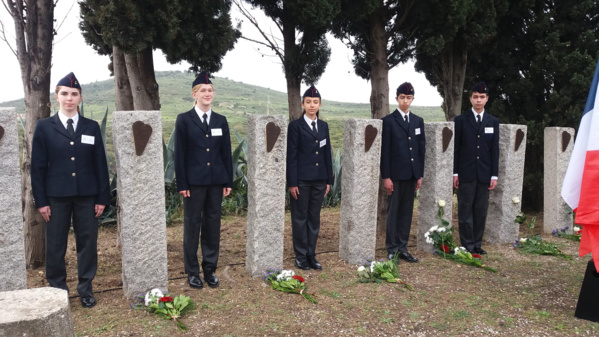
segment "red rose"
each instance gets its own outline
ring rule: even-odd
[[[448,246],[444,244],[443,243],[440,247],[445,253],[449,253],[450,250]]]
[[[577,235],[581,235],[582,234],[582,230],[580,230],[576,232]]]
[[[482,256],[478,254],[472,254],[472,257],[475,258],[482,260]]]
[[[297,280],[302,283],[306,282],[305,281],[304,278],[298,275],[294,275],[292,278]]]
[[[169,296],[165,296],[161,298],[160,298],[158,302],[160,303],[161,302],[173,302],[173,298]]]

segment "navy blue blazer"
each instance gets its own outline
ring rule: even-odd
[[[175,129],[175,172],[178,191],[189,190],[191,185],[221,185],[232,188],[233,175],[230,133],[226,117],[212,111],[208,127],[205,128],[195,109],[177,115]]]
[[[409,129],[404,120],[403,114],[396,109],[393,113],[382,118],[383,124],[381,152],[381,161],[380,166],[382,179],[401,180],[419,179],[423,177],[425,153],[425,137],[424,122],[422,118],[412,113],[409,114]]]
[[[58,114],[37,121],[32,143],[31,168],[31,177],[32,191],[37,209],[49,205],[48,197],[95,196],[95,204],[104,205],[110,205],[109,176],[105,150],[99,125],[93,120],[80,116],[77,125],[75,133],[72,137],[68,135],[66,129],[59,119]]]
[[[297,187],[300,180],[310,181],[319,180],[326,180],[327,184],[332,185],[334,181],[332,170],[332,158],[328,124],[317,118],[318,138],[314,135],[302,116],[298,119],[290,123],[288,127],[287,154],[287,179],[288,187]]]
[[[454,119],[455,131],[454,148],[454,165],[453,172],[458,175],[460,181],[469,182],[477,179],[482,183],[490,183],[491,176],[498,176],[499,144],[499,119],[485,111],[479,128],[472,110],[468,111]]]

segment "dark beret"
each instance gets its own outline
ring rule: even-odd
[[[481,81],[477,83],[473,86],[471,91],[480,93],[489,94],[489,90],[487,85],[486,84],[486,83]]]
[[[397,88],[396,93],[396,97],[400,95],[401,94],[410,95],[414,95],[415,93],[414,88],[410,82],[404,82]]]
[[[81,87],[78,81],[73,72],[70,72],[69,74],[64,77],[57,83],[57,87],[60,86],[64,86],[81,90]]]
[[[192,87],[192,88],[200,84],[212,84],[212,83],[209,78],[209,76],[206,72],[202,71],[196,78],[193,82]]]
[[[318,90],[312,85],[311,87],[306,90],[302,97],[302,98],[309,97],[316,97],[321,98],[321,96]]]

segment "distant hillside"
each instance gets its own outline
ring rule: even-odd
[[[215,98],[213,104],[214,111],[224,114],[229,121],[231,127],[245,137],[247,120],[246,114],[266,114],[268,109],[270,114],[288,115],[287,98],[286,93],[217,77],[213,79],[215,87]],[[191,95],[191,84],[195,78],[191,73],[175,71],[156,73],[156,78],[159,85],[164,137],[167,141],[174,127],[176,115],[191,109],[193,102]],[[370,118],[370,104],[345,103],[329,101],[324,98],[320,116],[330,124],[331,134],[331,143],[335,146],[342,146],[342,137],[345,120],[349,118]],[[104,81],[84,84],[82,93],[84,106],[84,114],[88,117],[93,115],[93,119],[100,120],[108,108],[109,115],[108,123],[111,123],[111,113],[115,110],[114,97],[114,82],[112,78]],[[425,107],[415,106],[412,110],[427,121],[444,121],[444,115],[441,107]],[[15,107],[19,113],[24,113],[24,103],[21,99],[12,101],[0,103],[0,107]],[[52,98],[53,110],[59,109]],[[111,139],[111,126],[106,132]],[[109,140],[109,149],[112,141]]]

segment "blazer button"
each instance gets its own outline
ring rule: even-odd
[[[411,161],[414,161],[413,157],[412,159],[411,157]]]
[[[208,147],[206,151],[209,152],[210,152],[210,149]]]
[[[71,140],[70,145],[74,145],[74,142],[72,141]]]
[[[319,165],[317,162],[316,164],[317,168]]]
[[[320,154],[318,153],[320,152],[316,151],[316,155]]]
[[[411,140],[411,137],[408,137],[408,140]]]
[[[72,173],[72,176],[75,177],[76,175],[76,173]]]
[[[411,150],[409,151],[412,151],[412,147],[408,148]]]
[[[315,143],[318,143],[318,140],[316,140]]]
[[[479,156],[477,156],[477,161],[479,158]]]
[[[207,166],[210,166],[210,163],[207,163]]]
[[[207,138],[210,136],[207,134],[204,136]]]
[[[480,138],[480,135],[477,135],[478,138]]]
[[[477,149],[481,147],[479,146],[477,146]]]
[[[71,160],[74,161],[75,159],[75,157],[71,157]]]

